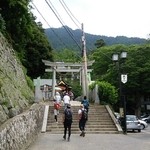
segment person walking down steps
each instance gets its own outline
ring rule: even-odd
[[[68,136],[67,140],[70,141],[71,132],[71,128],[73,117],[73,113],[71,109],[71,105],[69,104],[68,103],[64,111],[63,116],[64,131],[64,137],[63,135],[64,140],[66,140],[67,128],[68,130]]]

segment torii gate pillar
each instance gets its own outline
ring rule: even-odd
[[[53,100],[55,93],[55,89],[56,77],[56,71],[54,67],[53,68],[53,74],[52,87],[52,95],[51,100]]]

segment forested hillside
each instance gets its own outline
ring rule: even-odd
[[[1,0],[0,3],[0,32],[2,32],[4,36],[8,39],[8,41],[13,47],[13,48],[21,61],[23,65],[27,70],[27,75],[31,77],[32,79],[42,75],[45,71],[45,68],[43,62],[42,64],[42,59],[46,59],[53,60],[52,55],[52,49],[44,33],[44,29],[42,27],[41,23],[36,23],[35,20],[36,19],[31,12],[32,7],[30,5],[30,0]]]
[[[82,31],[78,29],[77,30],[73,30],[70,28],[66,26],[65,27],[57,28],[51,28],[45,29],[45,32],[47,36],[49,41],[51,44],[53,48],[53,49],[57,50],[61,50],[65,48],[69,49],[78,50],[79,50],[79,48],[75,41],[81,46],[81,41]],[[108,37],[103,35],[95,35],[87,33],[85,33],[86,42],[87,46],[87,50],[90,51],[96,48],[95,45],[96,41],[102,39],[103,39],[106,45],[123,44],[127,45],[136,44],[141,44],[146,43],[146,39],[137,38],[137,37],[130,38],[123,36],[112,37]],[[74,39],[71,38],[67,32],[66,32],[65,28],[66,28],[72,33]]]

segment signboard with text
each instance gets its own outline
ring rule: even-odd
[[[121,81],[122,83],[126,83],[127,81],[127,74],[121,74]]]

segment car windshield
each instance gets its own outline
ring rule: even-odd
[[[126,120],[129,121],[133,121],[137,120],[136,117],[137,116],[126,116]]]

